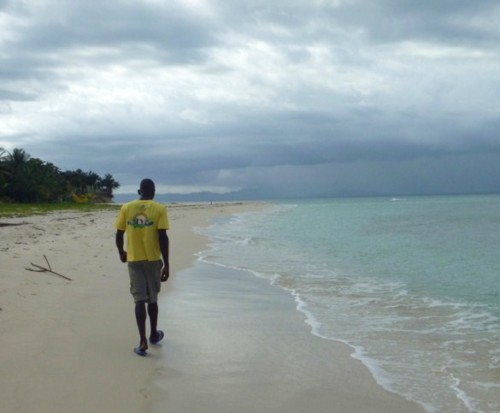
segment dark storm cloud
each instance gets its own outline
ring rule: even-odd
[[[366,32],[367,39],[382,42],[397,42],[409,40],[441,41],[447,44],[466,43],[476,44],[478,42],[492,43],[499,38],[499,31],[495,21],[499,16],[500,10],[497,2],[488,0],[475,2],[465,1],[445,0],[433,2],[425,1],[408,1],[384,0],[373,2],[354,0],[332,10],[330,15],[336,21],[353,29],[359,28]]]
[[[500,179],[499,147],[499,72],[500,8],[495,1],[453,1],[425,2],[386,0],[376,1],[273,1],[231,2],[192,0],[166,2],[125,0],[104,2],[0,2],[0,82],[0,147],[23,147],[33,156],[48,160],[65,169],[83,169],[112,174],[125,186],[134,185],[142,175],[156,177],[167,190],[217,188],[280,196],[428,192],[493,191]]]
[[[66,67],[92,64],[97,67],[121,61],[130,64],[139,59],[164,62],[170,64],[192,64],[206,59],[204,49],[213,43],[209,22],[201,20],[174,3],[160,8],[137,2],[98,2],[94,1],[74,2],[63,5],[47,2],[45,7],[36,4],[12,1],[0,3],[15,17],[12,23],[15,32],[15,36],[6,36],[1,47],[4,53],[0,53],[0,78],[4,84],[9,83],[12,89],[7,92],[14,96],[18,93],[26,98],[30,97],[34,100],[42,90],[28,93],[18,92],[23,86],[18,82],[32,82],[31,86],[36,89],[40,81],[47,87],[60,88],[60,80]]]
[[[152,3],[120,1],[102,2],[89,0],[84,2],[74,2],[63,5],[54,4],[45,8],[31,7],[30,2],[15,9],[19,17],[26,21],[24,30],[12,45],[26,46],[43,51],[57,50],[75,47],[87,47],[91,46],[104,47],[131,44],[144,44],[180,54],[190,52],[211,43],[210,26],[209,21],[200,19],[175,2],[162,3],[161,7]],[[36,13],[42,14],[41,18],[37,18]]]

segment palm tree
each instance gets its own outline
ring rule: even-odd
[[[111,174],[107,173],[104,177],[104,178],[100,180],[100,187],[104,194],[110,198],[113,198],[113,190],[118,188],[121,185],[116,181],[115,181]]]
[[[12,168],[17,169],[17,168],[21,169],[26,166],[27,163],[31,157],[30,156],[24,149],[19,148],[15,148],[12,152],[6,156],[8,165],[12,170]]]
[[[8,178],[6,181],[4,188],[4,195],[13,200],[23,202],[29,201],[32,195],[34,188],[29,166],[30,155],[24,150],[16,147],[12,152],[7,154],[3,163]]]
[[[5,163],[7,159],[8,153],[3,147],[0,147],[0,177],[5,173],[6,169]]]
[[[51,202],[69,199],[71,194],[85,195],[96,201],[109,201],[113,196],[113,189],[118,188],[119,184],[109,173],[103,178],[91,171],[85,172],[81,170],[61,172],[59,168],[52,164],[32,157],[22,149],[16,148],[11,153],[0,147],[0,199],[17,202]]]
[[[0,147],[0,198],[3,194],[3,192],[7,177],[8,172],[7,170],[6,161],[8,153],[3,147]]]

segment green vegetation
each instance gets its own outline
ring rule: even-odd
[[[99,210],[118,210],[121,206],[118,204],[92,203],[75,203],[71,202],[49,203],[27,203],[23,204],[15,203],[0,203],[0,218],[21,217],[46,214],[51,212],[60,211],[70,211],[89,212]]]
[[[51,203],[72,202],[76,204],[84,204],[100,202],[110,202],[113,197],[113,190],[119,187],[119,183],[113,179],[112,175],[106,174],[103,178],[91,171],[85,172],[80,169],[73,171],[62,171],[51,163],[43,161],[37,158],[33,158],[22,149],[16,148],[11,153],[0,147],[0,204],[7,203]]]

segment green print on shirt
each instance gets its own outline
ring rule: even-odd
[[[150,220],[148,220],[147,216],[143,214],[137,214],[133,219],[128,221],[127,224],[133,226],[134,229],[147,227],[151,226],[155,223],[154,222]]]

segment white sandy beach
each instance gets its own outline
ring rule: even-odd
[[[126,266],[120,262],[114,244],[114,211],[85,213],[65,212],[22,218],[0,219],[0,223],[19,224],[0,227],[0,340],[2,351],[0,357],[1,412],[149,412],[189,413],[204,412],[265,412],[385,412],[424,412],[421,407],[385,390],[378,385],[364,366],[350,357],[351,350],[348,346],[314,337],[289,295],[248,274],[231,272],[201,263],[194,263],[194,253],[202,249],[206,240],[191,229],[208,224],[210,217],[259,208],[262,204],[169,205],[171,258],[171,279],[163,285],[159,324],[168,334],[162,345],[151,349],[146,359],[137,356],[131,351],[138,342]],[[26,271],[32,263],[46,266],[45,254],[53,270],[73,279],[69,281],[51,273]]]

